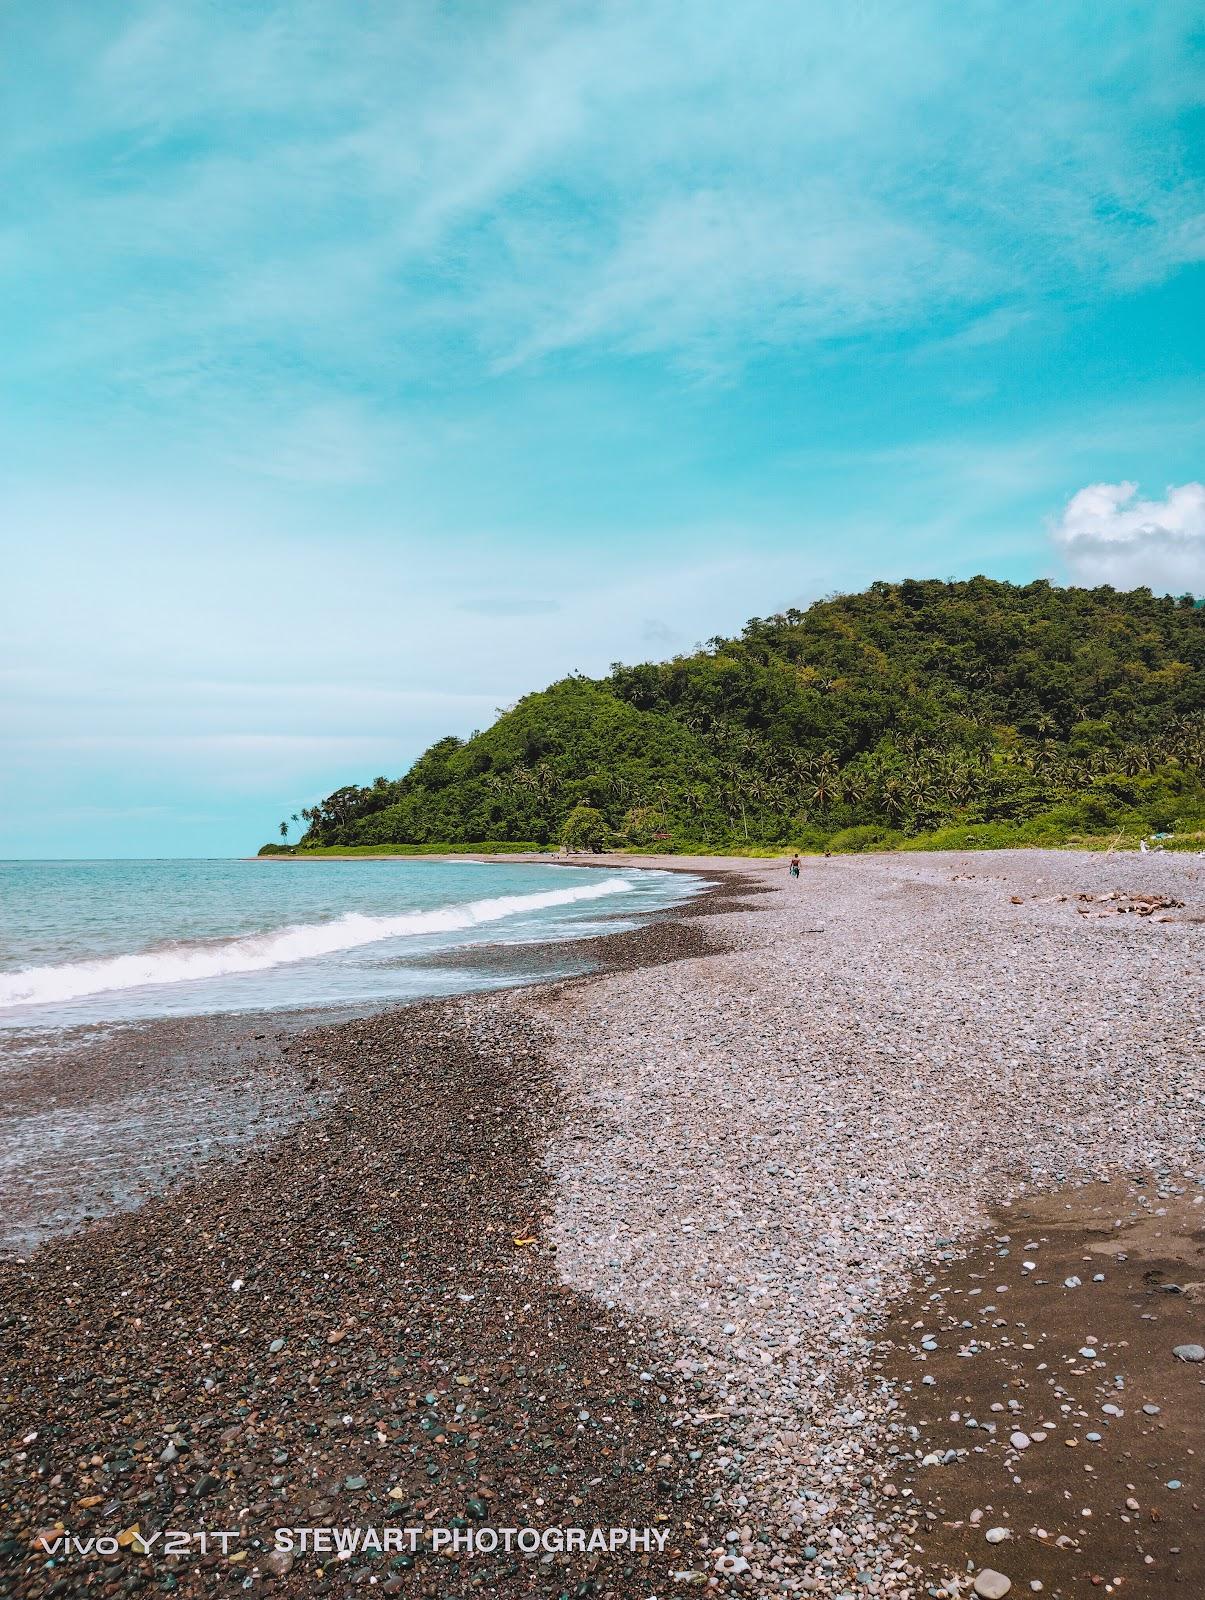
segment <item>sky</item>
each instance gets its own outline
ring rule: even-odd
[[[676,653],[761,615],[883,578],[989,576],[1205,592],[1202,57],[1189,2],[818,0],[609,0],[609,4],[356,0],[13,0],[0,11],[0,740],[0,857],[249,854],[290,815],[341,783],[400,773],[435,737],[484,727],[522,694],[568,673]]]

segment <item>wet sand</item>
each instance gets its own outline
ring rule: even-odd
[[[272,1014],[164,1019],[146,1023],[10,1033],[0,1041],[0,1256],[26,1254],[43,1241],[118,1211],[132,1210],[201,1163],[271,1137],[323,1105],[322,1087],[307,1063],[307,1046],[297,1046],[297,1035],[316,1024],[317,1014]]]
[[[1205,1595],[1205,1365],[1177,1359],[1175,1349],[1199,1342],[1205,1317],[1205,1206],[1200,1189],[1142,1176],[1024,1198],[996,1213],[991,1227],[963,1258],[941,1264],[918,1284],[881,1334],[882,1370],[899,1388],[903,1418],[919,1432],[920,1461],[902,1457],[894,1487],[914,1494],[923,1510],[915,1540],[932,1562],[971,1575],[986,1563],[1011,1575],[1017,1593]],[[994,1546],[986,1540],[991,1528],[1008,1535]]]

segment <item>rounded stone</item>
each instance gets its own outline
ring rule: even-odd
[[[1003,1600],[1012,1590],[1012,1582],[1007,1576],[993,1569],[985,1568],[975,1578],[972,1592],[982,1600]]]

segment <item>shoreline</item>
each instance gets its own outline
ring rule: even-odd
[[[921,1315],[939,1257],[971,1259],[994,1203],[1053,1188],[1077,1206],[1086,1181],[1163,1151],[1161,1187],[1175,1186],[1189,1136],[1182,1088],[1197,1046],[1148,1021],[1169,1014],[1199,954],[1197,929],[1058,900],[1102,879],[1185,888],[1186,916],[1201,912],[1201,870],[1185,859],[1074,857],[833,858],[788,887],[783,871],[732,857],[702,896],[629,933],[602,938],[614,965],[560,981],[413,1005],[304,1034],[342,1091],[323,1111],[143,1206],[0,1268],[0,1284],[21,1333],[8,1350],[15,1545],[1,1558],[13,1596],[49,1594],[57,1575],[31,1560],[29,1534],[60,1519],[74,1532],[132,1526],[237,1526],[449,1517],[478,1484],[488,1512],[560,1525],[668,1517],[673,1563],[602,1561],[588,1574],[600,1595],[646,1596],[678,1570],[747,1593],[925,1595],[952,1552],[1029,1576],[967,1529],[925,1548],[924,1472],[900,1478],[912,1421],[879,1331],[913,1304]],[[267,1592],[342,1594],[372,1575],[387,1592],[553,1594],[579,1570],[419,1560],[419,1569],[297,1562],[287,1579],[250,1546],[236,1567],[218,1556],[175,1566],[180,1594],[211,1594],[245,1573]],[[461,1386],[482,1414],[434,1449],[425,1395],[454,1401]],[[1046,1593],[1088,1594],[1079,1550]],[[1013,1101],[1041,1132],[1018,1143],[1000,1111]],[[1104,993],[1111,1013],[1086,1050],[1079,1032]],[[1186,1512],[1202,1495],[1191,1456],[1180,1466]],[[995,988],[995,962],[1021,987],[1009,1000]],[[997,1051],[990,1084],[966,1057]],[[510,1355],[520,1322],[536,1357]],[[605,1412],[590,1392],[600,1370],[608,1376]],[[1008,1034],[1039,1047],[1008,1060]],[[1162,1548],[1150,1580],[1171,1577]]]
[[[328,1097],[308,1058],[321,1048],[308,1036],[316,1030],[408,1009],[437,995],[78,1023],[38,1026],[32,1023],[0,1033],[0,1142],[6,1153],[0,1168],[0,1259],[26,1254],[41,1242],[138,1205],[210,1159],[231,1157],[320,1110]],[[611,944],[623,933],[507,944],[502,938],[453,946],[410,959],[417,971],[501,975],[499,984],[464,989],[458,976],[449,985],[446,997],[550,983],[607,969],[627,946]],[[602,910],[595,921],[637,923],[636,931],[667,912]],[[723,887],[721,876],[696,873],[705,883],[699,901]]]
[[[504,990],[426,1001],[296,1035],[309,1067],[339,1081],[327,1107],[225,1163],[210,1161],[142,1206],[45,1244],[28,1259],[0,1262],[7,1388],[6,1448],[28,1443],[7,1466],[8,1513],[0,1538],[0,1591],[15,1596],[52,1594],[60,1574],[38,1559],[37,1533],[96,1533],[198,1526],[240,1529],[237,1565],[216,1554],[185,1560],[122,1556],[186,1596],[225,1590],[233,1572],[254,1574],[267,1590],[340,1595],[360,1569],[274,1558],[270,1530],[277,1526],[452,1524],[458,1516],[502,1525],[654,1527],[673,1516],[665,1563],[689,1561],[718,1538],[689,1460],[696,1434],[662,1329],[606,1310],[562,1285],[543,1231],[544,1140],[561,1107],[540,1029],[516,1026]],[[638,929],[592,941],[617,973],[702,953],[705,939],[652,919]],[[480,1560],[465,1585],[485,1594],[548,1594],[548,1565]],[[606,1575],[600,1595],[646,1595],[651,1557],[574,1560],[574,1583]],[[423,1592],[440,1595],[455,1564],[420,1551],[372,1573],[386,1594],[425,1580]],[[80,1471],[76,1430],[113,1437],[114,1395],[132,1408],[117,1452]],[[103,1583],[110,1570],[102,1558],[72,1560],[71,1581]],[[65,1396],[56,1378],[61,1369],[85,1378]]]

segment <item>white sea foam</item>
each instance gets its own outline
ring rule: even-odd
[[[633,889],[631,880],[610,876],[590,885],[538,893],[496,897],[392,916],[370,916],[352,912],[329,922],[292,926],[266,933],[201,944],[181,945],[100,959],[29,968],[0,975],[0,1008],[61,1002],[111,991],[249,973],[335,953],[387,939],[465,930],[516,915],[597,899]]]

